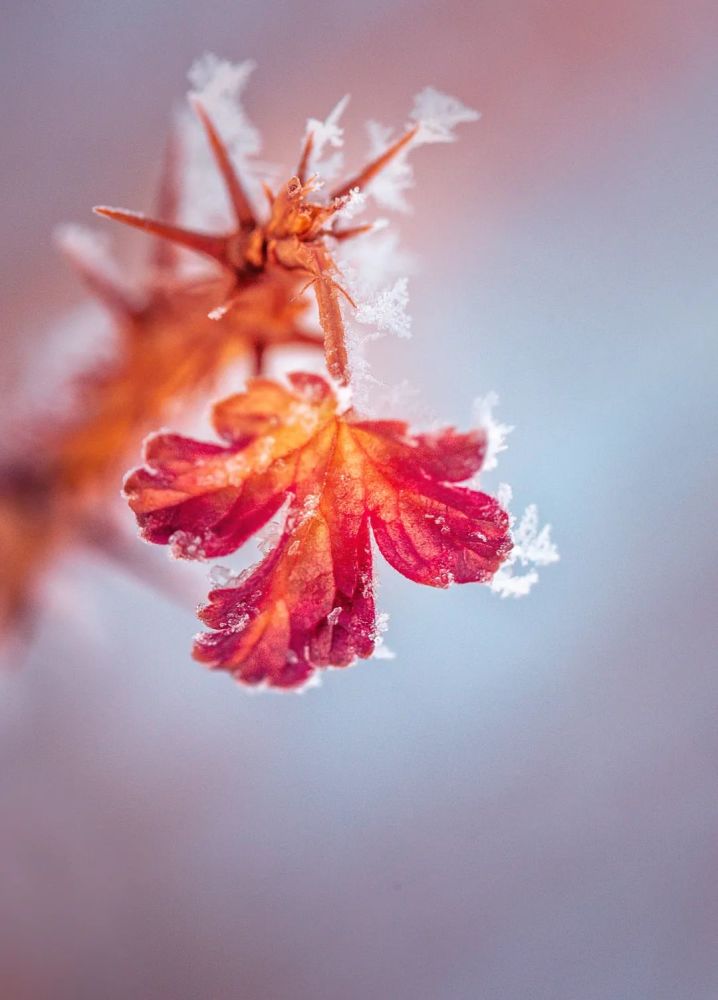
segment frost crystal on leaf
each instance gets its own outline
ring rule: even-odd
[[[495,574],[490,584],[490,589],[502,597],[519,597],[527,595],[540,578],[536,567],[543,567],[559,561],[559,553],[550,536],[551,527],[548,523],[539,530],[538,509],[535,504],[530,504],[525,510],[517,527],[515,527],[515,518],[511,517],[513,548],[506,561]],[[504,509],[508,509],[512,496],[511,487],[506,484],[500,484],[496,497]],[[515,571],[518,566],[528,571],[516,576]]]
[[[149,466],[135,470],[126,480],[126,493],[147,540],[171,546],[178,555],[196,559],[200,549],[209,558],[232,553],[267,524],[285,501],[290,505],[284,532],[240,586],[214,589],[200,616],[209,629],[195,643],[195,657],[215,668],[228,670],[251,685],[266,680],[276,687],[296,687],[318,668],[345,666],[372,655],[387,620],[375,612],[372,540],[389,564],[415,582],[443,588],[455,583],[488,583],[506,557],[510,547],[508,515],[489,495],[456,485],[474,473],[484,457],[484,440],[474,431],[464,435],[451,428],[413,435],[404,421],[366,420],[353,409],[342,415],[329,384],[314,374],[292,373],[288,388],[266,379],[252,379],[246,391],[216,405],[213,424],[225,443],[220,445],[169,435],[151,442],[145,454]],[[305,426],[287,419],[299,402],[315,408],[316,419]],[[206,462],[227,468],[226,485],[206,485]],[[273,460],[268,468],[262,457],[267,434],[273,441]],[[238,472],[234,458],[239,452],[247,457]],[[186,530],[193,524],[201,535]]]
[[[474,413],[476,421],[479,427],[484,430],[487,436],[487,450],[482,472],[490,471],[498,466],[498,455],[507,449],[506,437],[514,430],[513,426],[496,421],[493,415],[493,410],[497,405],[500,397],[494,392],[490,392],[484,397],[477,398],[474,403]]]

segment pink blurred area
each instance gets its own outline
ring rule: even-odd
[[[402,124],[414,93],[430,82],[483,112],[455,146],[426,148],[417,155],[413,215],[398,220],[406,247],[421,261],[412,283],[413,340],[380,343],[372,360],[387,381],[410,380],[442,419],[466,423],[472,398],[495,387],[502,396],[501,418],[518,425],[499,473],[513,484],[519,506],[535,499],[552,525],[563,556],[525,602],[497,601],[476,587],[429,593],[385,572],[381,598],[393,621],[388,639],[398,658],[358,666],[300,697],[252,697],[189,660],[194,618],[100,559],[70,553],[48,580],[48,602],[32,651],[0,680],[0,997],[4,1000],[205,1000],[505,1000],[712,1000],[716,997],[718,686],[715,677],[715,460],[708,427],[715,422],[716,85],[714,4],[654,2],[348,3],[43,2],[6,4],[3,15],[0,248],[3,274],[2,389],[6,401],[49,341],[54,321],[83,295],[51,244],[51,230],[64,220],[89,221],[93,203],[148,206],[169,111],[183,92],[187,67],[203,50],[259,62],[246,102],[272,160],[292,165],[307,116],[322,117],[349,91],[348,153],[360,160],[365,118]],[[140,243],[116,234],[131,257]]]

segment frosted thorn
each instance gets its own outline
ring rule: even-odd
[[[305,185],[309,161],[312,154],[314,142],[314,133],[310,131],[305,140],[296,174],[301,184]]]
[[[332,192],[332,198],[342,198],[348,196],[351,190],[356,187],[362,189],[395,158],[402,150],[408,146],[418,133],[420,127],[418,123],[406,132],[383,152],[365,167],[360,173],[337,189]]]
[[[256,220],[247,196],[231,161],[228,149],[216,129],[201,101],[196,97],[190,97],[190,101],[206,133],[216,162],[222,176],[232,204],[237,222],[240,228],[251,230],[256,226]]]
[[[375,223],[369,223],[342,230],[329,231],[324,235],[328,235],[341,242],[370,231],[375,228]]]
[[[228,237],[196,232],[175,225],[155,220],[137,212],[104,206],[95,206],[92,211],[98,215],[116,221],[210,257],[231,270],[228,256]]]

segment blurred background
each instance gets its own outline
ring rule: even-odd
[[[502,396],[499,417],[517,426],[494,478],[512,483],[517,507],[536,500],[563,556],[524,601],[499,600],[483,588],[421,589],[382,566],[381,605],[392,616],[387,641],[397,656],[331,675],[304,696],[249,696],[223,675],[209,675],[188,657],[195,618],[103,560],[72,551],[53,569],[34,643],[0,679],[0,996],[5,1000],[236,1000],[506,1000],[713,1000],[717,996],[718,688],[715,667],[715,422],[716,110],[718,10],[712,2],[504,0],[500,3],[330,2],[127,0],[121,3],[35,1],[2,5],[0,148],[3,398],[41,357],[55,319],[83,299],[82,290],[52,246],[50,232],[62,220],[90,221],[91,204],[149,205],[169,110],[184,91],[186,69],[202,51],[259,62],[246,101],[271,161],[293,162],[307,115],[323,118],[344,92],[353,94],[346,121],[350,160],[359,161],[366,117],[401,125],[414,93],[430,83],[483,112],[456,145],[418,151],[413,215],[399,220],[404,244],[420,261],[411,283],[414,339],[379,343],[371,360],[388,381],[408,380],[432,412],[466,425],[473,398],[494,388]]]

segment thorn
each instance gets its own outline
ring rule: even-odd
[[[341,230],[325,230],[322,235],[330,236],[339,241],[343,241],[370,231],[375,228],[375,223],[368,223]]]
[[[405,133],[381,154],[366,166],[351,180],[332,192],[331,198],[339,198],[346,197],[355,186],[361,189],[393,160],[415,137],[419,128],[418,123]]]
[[[215,160],[223,178],[239,227],[246,229],[252,229],[257,225],[252,208],[232,162],[227,147],[221,138],[202,103],[195,97],[190,97],[190,101],[207,135]]]
[[[275,200],[275,196],[272,190],[268,184],[264,181],[262,181],[262,186],[263,192],[268,203],[270,209],[272,208]]]
[[[314,143],[314,133],[310,132],[306,137],[297,169],[296,173],[302,185],[306,183],[306,174]]]
[[[232,271],[232,266],[227,256],[228,237],[196,232],[171,224],[152,219],[136,212],[104,206],[95,206],[92,211],[96,214],[127,225],[210,257]]]

